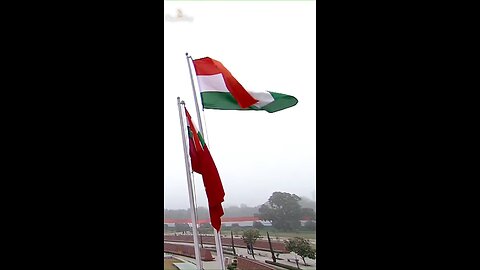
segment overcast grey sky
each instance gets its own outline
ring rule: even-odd
[[[197,126],[193,95],[185,53],[187,52],[194,58],[210,57],[221,62],[246,89],[259,89],[293,95],[299,100],[298,105],[279,112],[204,110],[207,142],[223,183],[225,194],[224,207],[243,204],[254,206],[265,203],[274,191],[290,192],[311,199],[316,189],[316,101],[316,49],[315,2],[250,2],[219,2],[215,1],[187,2],[166,1],[165,8],[164,113],[165,150],[164,155],[164,207],[170,209],[187,209],[189,205],[182,140],[176,99],[178,95],[184,100]],[[201,175],[195,174],[196,194],[199,206],[208,206]],[[178,7],[184,15],[194,20],[171,22],[165,18],[176,16]]]

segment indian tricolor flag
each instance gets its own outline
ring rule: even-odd
[[[198,80],[203,107],[207,109],[236,110],[264,110],[271,113],[279,111],[296,105],[298,101],[295,97],[284,94],[268,91],[246,90],[219,61],[207,57],[193,60],[193,62]]]

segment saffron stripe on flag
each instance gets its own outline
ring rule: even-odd
[[[246,108],[258,102],[258,101],[249,94],[244,88],[233,76],[220,62],[207,57],[199,59],[193,60],[194,67],[197,75],[212,75],[221,74],[226,87],[236,100],[240,107]]]

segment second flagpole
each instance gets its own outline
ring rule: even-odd
[[[181,127],[182,138],[184,150],[185,161],[185,165],[187,177],[188,190],[190,202],[192,223],[192,228],[194,244],[194,249],[197,269],[203,269],[201,259],[200,247],[198,241],[197,223],[196,210],[194,203],[193,189],[192,187],[190,163],[187,145],[186,140],[186,136],[184,118],[185,112],[184,106],[184,102],[179,100],[181,99],[177,96],[177,102],[179,111],[179,115]]]

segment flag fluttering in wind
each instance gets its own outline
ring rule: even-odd
[[[224,214],[223,208],[221,204],[224,200],[224,195],[225,195],[222,183],[218,171],[209,151],[207,146],[204,141],[200,132],[197,131],[186,108],[185,111],[187,119],[187,123],[189,142],[189,152],[193,171],[202,175],[208,201],[209,207],[210,219],[213,227],[218,231],[220,231],[221,223],[221,218]]]
[[[219,61],[206,57],[194,60],[193,62],[198,80],[203,107],[207,109],[236,110],[263,110],[272,113],[297,105],[298,101],[295,97],[289,95],[268,91],[246,90]]]

